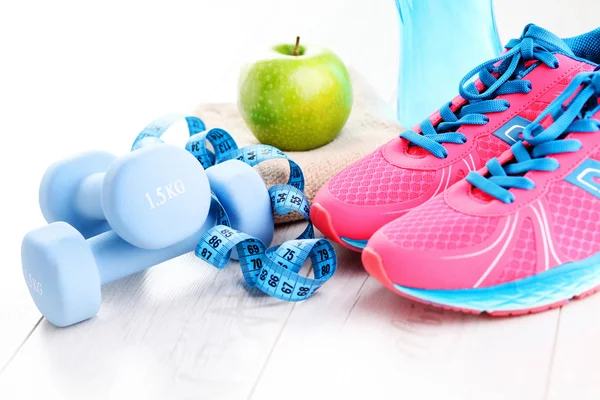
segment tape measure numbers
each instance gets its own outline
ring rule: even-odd
[[[224,158],[233,151],[239,150],[235,141],[228,132],[219,128],[214,128],[208,131],[205,131],[191,135],[185,147],[187,150],[195,156],[205,169],[217,164],[230,158]],[[206,145],[207,140],[213,148],[214,152],[208,149]]]
[[[238,253],[240,264],[245,281],[249,286],[254,287],[273,297],[288,301],[300,301],[312,296],[335,272],[337,265],[334,248],[327,239],[309,239],[288,241],[279,246],[268,248],[259,240],[225,225],[220,225],[209,230],[196,247],[195,255],[222,270],[229,262],[231,251],[235,247]],[[310,257],[314,278],[310,278],[299,274],[302,267]]]

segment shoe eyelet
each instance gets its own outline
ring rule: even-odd
[[[507,100],[505,100],[505,103],[506,109],[509,109],[511,106],[510,102]]]
[[[527,82],[528,92],[526,93],[529,93],[533,88],[533,86],[531,82],[529,81]]]

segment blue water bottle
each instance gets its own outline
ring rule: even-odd
[[[397,105],[398,120],[407,128],[411,128],[436,110],[443,104],[457,95],[459,82],[466,73],[479,64],[498,55],[502,50],[497,31],[493,9],[493,0],[395,0],[400,17],[401,53]]]

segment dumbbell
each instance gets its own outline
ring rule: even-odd
[[[115,231],[108,231],[86,240],[80,232],[65,222],[55,222],[30,232],[24,238],[21,249],[23,273],[30,293],[37,307],[50,323],[60,327],[68,326],[92,317],[99,311],[101,302],[101,285],[134,274],[154,265],[193,250],[203,234],[216,223],[218,208],[213,200],[207,218],[202,221],[202,227],[183,241],[162,249],[140,249],[123,240]],[[232,227],[258,238],[268,245],[272,241],[274,230],[273,217],[269,194],[261,177],[253,168],[238,160],[230,160],[212,167],[206,171],[212,190],[218,196],[232,223]],[[182,215],[174,224],[179,223],[186,215]]]
[[[157,249],[171,246],[190,236],[201,227],[210,207],[210,187],[203,167],[188,151],[173,145],[161,144],[141,148],[118,158],[106,152],[92,151],[53,164],[44,174],[40,187],[39,201],[43,216],[49,223],[63,220],[78,230],[86,239],[112,229],[125,240],[135,246],[147,249]],[[174,225],[176,219],[179,223]]]

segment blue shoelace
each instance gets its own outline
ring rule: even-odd
[[[535,183],[524,175],[530,171],[553,171],[559,168],[560,164],[556,159],[547,156],[563,153],[572,153],[581,149],[581,142],[575,139],[563,139],[567,134],[573,132],[595,132],[600,130],[600,121],[587,118],[598,109],[598,97],[600,93],[600,72],[580,73],[570,84],[561,95],[556,98],[523,132],[523,139],[528,143],[518,142],[511,146],[511,150],[514,156],[514,161],[502,165],[495,157],[486,163],[489,173],[485,177],[475,172],[469,173],[466,178],[472,185],[493,197],[505,203],[512,203],[516,197],[508,190],[514,188],[529,190],[535,188]],[[548,128],[544,129],[541,124],[542,119],[551,114],[554,121]],[[575,94],[577,93],[565,108],[562,104]]]
[[[440,108],[439,112],[442,120],[435,128],[428,118],[420,124],[421,133],[417,133],[411,130],[404,131],[400,136],[408,140],[412,145],[421,147],[439,158],[446,158],[448,154],[442,143],[464,144],[467,140],[466,136],[456,130],[462,125],[486,125],[490,120],[485,114],[505,111],[510,107],[510,103],[503,99],[492,99],[502,94],[527,93],[532,90],[531,81],[521,80],[534,66],[525,67],[525,62],[532,60],[538,61],[553,69],[558,67],[558,61],[551,51],[561,50],[569,54],[570,51],[561,40],[552,34],[534,25],[528,25],[520,39],[512,39],[507,45],[507,52],[478,66],[465,75],[459,85],[459,93],[468,103],[459,109],[457,114],[451,110],[451,101]],[[486,88],[480,93],[473,82],[466,83],[477,75]]]

